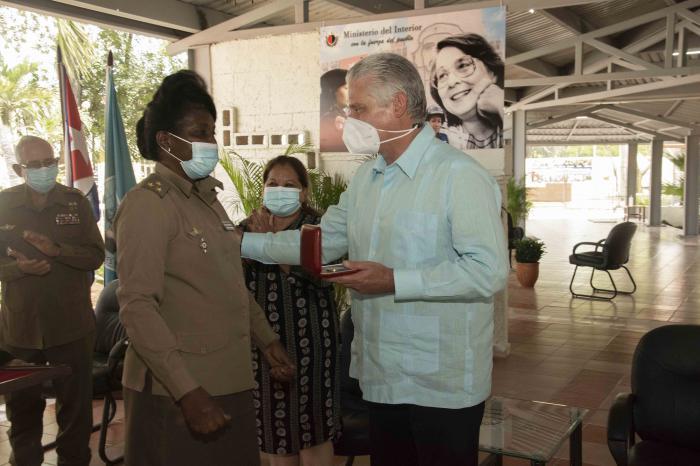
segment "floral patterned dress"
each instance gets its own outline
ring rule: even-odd
[[[280,335],[280,339],[297,368],[296,377],[289,383],[280,383],[271,379],[268,365],[259,349],[253,347],[253,363],[256,385],[253,391],[257,417],[257,436],[261,451],[272,454],[296,454],[301,450],[335,439],[340,430],[340,343],[339,326],[332,284],[319,280],[308,274],[300,267],[292,266],[287,274],[279,266],[244,260],[243,266],[247,286],[265,313],[273,330]],[[299,229],[302,224],[318,224],[321,217],[303,212],[300,219],[287,229]]]

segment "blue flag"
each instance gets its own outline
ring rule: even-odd
[[[119,204],[127,192],[136,184],[121,113],[119,109],[112,71],[112,55],[110,51],[108,62],[106,84],[105,126],[105,184],[104,191],[105,219],[106,252],[104,272],[104,285],[117,278],[116,269],[116,256],[115,252],[116,246],[111,228]]]

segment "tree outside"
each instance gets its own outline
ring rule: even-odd
[[[62,121],[56,62],[56,46],[61,45],[63,61],[69,74],[79,106],[89,152],[95,166],[104,160],[104,140],[105,73],[108,51],[114,54],[114,78],[128,142],[132,158],[139,158],[136,146],[135,126],[152,94],[165,76],[186,67],[185,56],[169,57],[165,51],[166,41],[124,32],[112,30],[23,11],[8,7],[0,7],[0,139],[6,167],[12,164],[14,156],[7,151],[22,134],[37,134],[49,140],[58,150],[63,141]],[[0,175],[0,182],[4,185],[8,182]]]

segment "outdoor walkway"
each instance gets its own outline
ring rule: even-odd
[[[591,410],[584,422],[583,456],[585,465],[605,466],[614,464],[606,446],[606,425],[608,408],[617,393],[629,390],[630,365],[634,348],[644,332],[661,325],[672,323],[700,323],[700,250],[697,240],[685,240],[679,237],[679,231],[668,227],[656,228],[640,227],[633,242],[630,267],[639,287],[634,297],[618,296],[613,304],[570,299],[568,284],[573,268],[568,263],[568,257],[574,244],[581,241],[596,241],[605,237],[614,223],[595,223],[581,218],[562,220],[533,220],[528,223],[528,234],[539,237],[546,243],[547,252],[542,261],[539,281],[534,290],[522,289],[512,273],[509,288],[511,357],[494,361],[493,393],[497,395],[581,406]],[[120,413],[110,430],[109,442],[115,453],[122,450],[123,426]],[[6,437],[7,421],[0,422],[0,465],[7,464],[10,451]],[[45,420],[47,441],[55,436],[57,427],[51,410],[47,409]],[[564,444],[555,466],[567,465],[568,444]],[[505,459],[504,465],[529,465],[526,461]],[[56,454],[51,452],[46,455],[46,464],[56,465]],[[369,458],[357,458],[356,466],[369,466]],[[100,402],[95,402],[96,419],[100,412]],[[92,465],[101,465],[95,454]],[[581,275],[581,284],[588,276]],[[98,441],[94,433],[93,446]]]

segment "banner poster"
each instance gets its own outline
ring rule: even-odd
[[[505,7],[488,8],[324,27],[320,30],[321,47],[320,60],[321,67],[320,150],[324,152],[348,152],[341,138],[348,98],[345,78],[348,70],[363,57],[376,52],[392,52],[404,56],[415,65],[423,81],[427,98],[426,123],[432,125],[437,137],[463,151],[470,153],[484,149],[503,149],[505,27]]]

